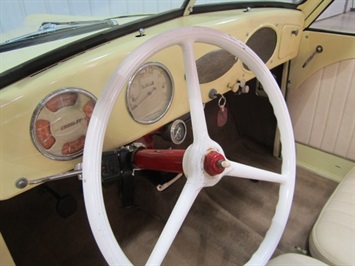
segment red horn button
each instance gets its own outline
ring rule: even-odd
[[[224,171],[225,168],[229,166],[229,164],[227,165],[224,164],[226,161],[225,157],[221,154],[215,151],[211,151],[205,156],[204,163],[204,169],[209,175],[214,176],[220,174]]]

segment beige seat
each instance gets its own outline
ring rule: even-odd
[[[312,256],[330,265],[355,265],[355,183],[355,166],[352,169],[342,181],[327,202],[319,216],[312,230],[310,237],[310,251]]]
[[[287,253],[274,258],[273,259],[269,261],[268,266],[281,266],[279,265],[286,266],[286,265],[293,266],[299,265],[310,266],[323,266],[328,265],[320,261],[308,256],[294,253]]]

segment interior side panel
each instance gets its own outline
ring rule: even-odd
[[[355,115],[353,111],[355,108],[355,87],[354,78],[355,70],[354,47],[354,38],[351,36],[306,31],[302,38],[299,54],[291,63],[287,100],[297,142],[316,149],[345,159],[351,161],[355,161],[355,137],[354,133],[355,121]]]
[[[351,160],[355,160],[354,141],[354,88],[355,60],[351,59],[332,64],[316,72],[300,85],[298,89],[292,91],[289,95],[289,105],[295,133],[297,141],[346,158]]]

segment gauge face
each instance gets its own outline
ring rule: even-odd
[[[64,88],[53,93],[44,98],[39,104],[33,114],[30,129],[33,142],[38,150],[44,155],[52,159],[59,160],[70,160],[81,155],[83,150],[87,128],[96,102],[96,98],[88,92],[77,88]]]
[[[130,79],[128,85],[126,97],[127,107],[134,120],[143,124],[150,124],[155,122],[162,118],[163,116],[168,110],[171,104],[173,96],[173,81],[170,73],[164,65],[157,63],[150,62],[143,65],[138,70]]]
[[[185,140],[187,133],[187,128],[185,122],[182,120],[178,119],[173,122],[170,129],[170,137],[173,143],[176,144],[180,144]]]

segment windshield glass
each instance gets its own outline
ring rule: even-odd
[[[187,15],[193,10],[192,5],[200,6],[220,5],[233,3],[243,5],[254,4],[258,2],[265,6],[271,6],[287,4],[298,4],[303,0],[258,0],[217,1],[207,0],[172,0],[168,1],[164,0],[147,1],[143,0],[47,0],[40,1],[28,0],[16,1],[12,0],[0,0],[1,9],[0,24],[0,74],[32,59],[69,44],[74,43],[84,38],[95,37],[102,33],[114,31],[117,38],[120,32],[124,26],[127,34],[127,27],[131,26],[131,32],[139,29],[136,23],[144,21],[141,25],[145,27],[159,23],[178,16]],[[172,14],[170,17],[165,14]],[[189,11],[184,13],[185,9]]]
[[[1,6],[1,16],[0,20],[1,28],[0,27],[1,33],[12,31],[19,27],[22,23],[26,22],[26,17],[36,14],[48,15],[48,18],[56,19],[60,19],[60,16],[74,17],[80,20],[91,20],[94,18],[110,18],[121,17],[125,18],[130,15],[138,16],[141,15],[146,15],[163,12],[175,8],[179,8],[182,4],[182,0],[174,1],[135,1],[107,1],[89,0],[85,1],[75,0],[68,0],[64,1],[60,0],[42,1],[25,0],[21,1],[4,0],[0,0]],[[130,20],[122,19],[122,22],[126,22]]]
[[[1,4],[0,31],[0,42],[12,41],[25,34],[41,31],[58,29],[60,24],[61,30],[65,27],[82,26],[79,22],[98,22],[99,20],[110,19],[113,25],[106,25],[108,26],[121,25],[148,16],[181,7],[183,3],[181,0],[177,1],[128,1],[81,1],[77,0],[69,1],[36,1],[28,0],[20,1],[0,0]],[[43,23],[47,23],[47,28],[43,27]],[[92,31],[98,30],[95,27]]]
[[[149,1],[140,0],[126,1],[107,1],[89,0],[85,1],[73,0],[68,0],[64,1],[60,0],[42,1],[25,0],[21,1],[4,0],[0,0],[1,4],[0,31],[0,43],[16,40],[19,37],[29,33],[44,30],[42,23],[47,22],[52,22],[52,32],[57,23],[62,23],[61,28],[68,26],[73,26],[72,22],[87,21],[95,21],[110,18],[113,24],[120,25],[151,15],[182,7],[185,1],[179,0],[175,0],[167,1],[163,0]],[[265,0],[241,0],[235,1],[223,1],[225,3],[233,3],[274,2],[280,2],[297,4],[303,0],[276,0],[271,1]],[[208,4],[221,4],[222,1],[204,0],[197,0],[195,5]],[[98,30],[95,27],[93,31]]]

